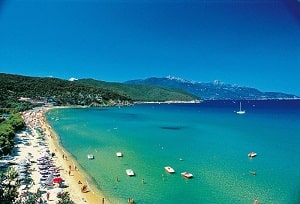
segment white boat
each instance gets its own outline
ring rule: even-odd
[[[186,172],[182,172],[181,175],[186,178],[192,178],[193,176],[193,174]]]
[[[175,173],[175,171],[172,167],[168,166],[164,167],[167,172],[170,173]]]
[[[129,176],[134,176],[135,175],[132,169],[126,169],[126,174]]]
[[[249,154],[248,152],[248,157],[252,158],[257,156],[257,153],[255,152],[250,152]]]
[[[241,101],[240,104],[240,110],[235,113],[240,114],[245,114],[246,112],[246,111],[241,109]]]
[[[124,155],[120,152],[117,152],[116,155],[118,157],[122,157]]]
[[[90,160],[94,159],[94,155],[90,154],[88,155],[87,156],[89,160]]]

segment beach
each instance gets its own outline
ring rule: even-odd
[[[233,111],[238,110],[238,104],[224,105],[223,102],[208,104],[145,104],[128,107],[82,108],[69,108],[50,110],[46,115],[48,122],[60,137],[60,143],[76,160],[89,176],[87,181],[92,178],[91,182],[104,194],[111,203],[127,203],[128,198],[133,198],[138,203],[208,203],[253,203],[256,198],[261,203],[296,203],[294,197],[297,192],[297,182],[292,182],[298,179],[299,159],[298,136],[299,130],[299,109],[291,108],[287,105],[278,105],[278,102],[259,101],[243,105],[247,112],[243,115],[237,114]],[[175,174],[170,174],[164,170],[164,166],[170,166],[175,170]],[[193,178],[187,179],[180,175],[184,172],[193,173]],[[132,169],[136,175],[130,178],[126,173],[126,169]],[[258,155],[253,158],[248,158],[248,153],[254,151]],[[92,160],[86,159],[88,154],[93,154],[96,158]],[[124,157],[117,157],[115,152],[122,152]],[[257,172],[255,176],[250,172]]]
[[[39,167],[39,159],[47,155],[47,162],[52,161],[54,168],[58,168],[60,175],[64,180],[62,190],[70,193],[72,200],[76,203],[101,203],[104,194],[106,203],[127,203],[129,198],[133,198],[138,203],[225,203],[253,203],[256,198],[261,203],[296,203],[299,183],[299,125],[299,108],[289,108],[289,105],[278,105],[278,102],[259,101],[252,105],[245,106],[247,111],[245,115],[239,115],[234,112],[236,106],[229,107],[221,103],[217,108],[214,103],[210,106],[203,104],[170,104],[138,105],[131,107],[113,108],[84,108],[34,109],[23,113],[29,133],[18,133],[16,138],[24,138],[16,143],[16,155],[18,163],[30,156],[30,173],[36,184],[28,190],[35,192],[38,187],[43,191],[44,201],[49,190],[50,196],[48,203],[56,203],[58,188],[53,185],[45,188],[40,180],[42,176]],[[181,172],[188,172],[193,174],[193,178],[187,179],[182,176]],[[170,174],[164,169],[165,165],[174,168],[175,174]],[[132,169],[136,176],[129,177],[126,173],[126,169]],[[81,188],[87,184],[88,193],[82,193]],[[253,151],[258,155],[252,158],[247,155]],[[87,159],[87,154],[93,154],[95,158],[91,160]],[[122,152],[123,157],[117,157],[115,152]],[[79,167],[79,171],[75,171],[75,165]],[[21,191],[26,192],[27,188]]]
[[[22,161],[26,162],[29,166],[29,176],[33,179],[33,184],[30,188],[26,188],[26,185],[22,185],[19,190],[21,195],[25,195],[27,191],[36,192],[38,189],[42,191],[42,199],[48,203],[56,203],[60,199],[56,196],[62,192],[69,192],[71,199],[75,203],[109,203],[101,194],[97,189],[92,189],[89,183],[87,183],[85,174],[76,163],[76,162],[60,145],[58,136],[46,121],[45,114],[50,108],[36,108],[38,109],[29,110],[22,113],[22,116],[26,124],[27,130],[17,134],[16,139],[18,141],[15,152],[17,152],[14,161],[19,164]],[[44,162],[52,166],[47,167],[48,169],[53,169],[56,176],[62,178],[62,182],[55,183],[53,178],[50,183],[41,182],[44,172],[48,177],[45,181],[49,181],[49,175],[45,172],[47,171],[40,165],[42,158]]]

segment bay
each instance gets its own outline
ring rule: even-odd
[[[134,198],[137,203],[252,203],[256,197],[260,203],[299,203],[300,183],[300,152],[299,148],[300,140],[300,101],[242,101],[243,107],[247,112],[243,116],[235,113],[239,108],[239,103],[235,101],[213,101],[196,104],[147,104],[124,107],[80,108],[54,109],[47,113],[47,120],[59,136],[61,145],[76,159],[80,166],[89,176],[88,180],[98,188],[111,203],[127,203],[128,198]],[[180,173],[186,171],[192,173],[194,177],[190,179],[183,178]],[[176,174],[170,174],[165,171],[164,166],[170,166],[174,168]],[[125,169],[131,169],[137,174],[133,177],[127,177]],[[257,157],[251,159],[246,155],[251,151],[257,152]],[[86,159],[88,154],[94,154],[95,160]],[[116,157],[116,152],[123,152],[123,158]],[[256,171],[256,176],[250,173]]]

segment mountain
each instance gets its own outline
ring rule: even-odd
[[[0,108],[23,109],[17,107],[27,107],[26,102],[33,104],[51,102],[60,105],[91,105],[95,106],[102,105],[112,105],[118,103],[124,104],[131,103],[132,99],[122,94],[116,93],[106,89],[91,85],[77,83],[77,81],[71,81],[49,77],[33,77],[0,73]]]
[[[126,105],[131,104],[135,101],[158,101],[158,102],[179,100],[180,101],[189,101],[199,99],[195,96],[182,90],[177,90],[170,88],[157,87],[152,85],[136,85],[98,81],[92,79],[66,80],[50,77],[35,77],[0,73],[0,112],[5,109],[13,109],[21,111],[32,107],[32,104],[39,104],[49,102],[60,105],[84,105],[88,106],[121,105]]]
[[[216,81],[209,83],[205,83],[190,81],[183,79],[169,76],[161,78],[153,77],[145,79],[140,79],[127,81],[123,83],[130,84],[142,84],[159,86],[164,87],[181,89],[195,95],[204,100],[245,100],[247,99],[252,100],[257,99],[255,100],[264,99],[299,99],[299,97],[295,95],[282,93],[278,92],[262,92],[257,89],[248,87],[244,87],[236,85],[226,84],[220,81]]]
[[[109,82],[102,81],[91,79],[78,79],[77,83],[96,86],[103,89],[112,91],[110,92],[121,94],[130,98],[134,101],[145,102],[153,101],[157,102],[172,101],[190,101],[197,100],[198,97],[181,89],[177,89],[152,85],[134,84],[129,84]]]

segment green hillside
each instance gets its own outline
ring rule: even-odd
[[[169,88],[165,88],[148,85],[134,85],[99,81],[91,79],[84,79],[76,81],[71,81],[48,77],[33,77],[0,73],[0,111],[6,108],[13,109],[18,111],[27,109],[33,106],[37,101],[42,102],[52,102],[59,105],[91,105],[95,106],[108,105],[126,105],[131,103],[134,101],[164,101],[175,100],[188,101],[198,98],[185,92]],[[27,100],[19,101],[21,97],[26,98],[30,98],[29,104]]]
[[[92,85],[103,88],[104,89],[108,89],[114,93],[122,94],[127,96],[135,101],[156,101],[160,102],[167,101],[189,101],[194,100],[199,98],[194,95],[190,94],[182,90],[163,87],[151,85],[140,85],[130,84],[116,83],[100,81],[92,79],[82,79],[77,81],[78,83]]]
[[[128,97],[96,86],[85,84],[54,78],[50,78],[32,77],[16,75],[6,74],[0,73],[0,108],[4,108],[19,109],[27,108],[28,103],[19,101],[20,97],[30,98],[34,101],[42,101],[53,102],[59,105],[112,105],[116,103],[125,103],[133,101]]]

